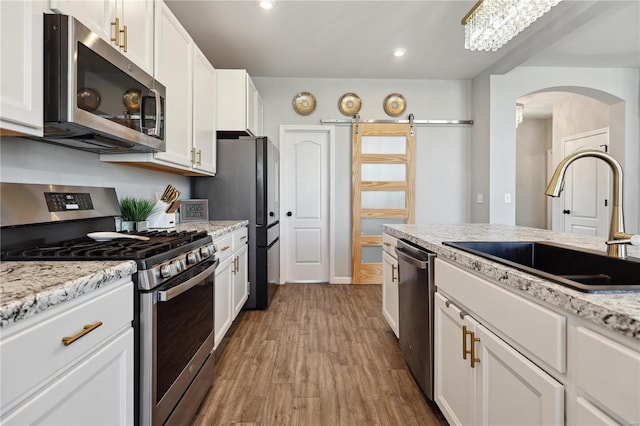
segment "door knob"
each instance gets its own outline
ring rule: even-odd
[[[563,209],[563,214],[570,214],[571,212],[570,210],[566,209],[564,211]]]
[[[270,213],[269,211],[269,216],[271,217],[275,216],[275,214],[272,210]]]
[[[289,211],[285,214],[289,217],[293,216],[292,215],[292,212],[290,211]]]

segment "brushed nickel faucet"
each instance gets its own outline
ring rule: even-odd
[[[564,176],[569,165],[576,160],[586,157],[594,157],[602,160],[608,164],[612,170],[613,174],[613,197],[609,235],[607,243],[607,252],[608,256],[623,258],[627,257],[626,244],[633,244],[638,242],[638,238],[625,232],[624,226],[623,207],[623,171],[619,162],[609,154],[598,150],[579,150],[565,157],[558,165],[546,189],[546,195],[554,197],[559,197],[564,185]]]

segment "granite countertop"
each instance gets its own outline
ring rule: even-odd
[[[397,238],[404,238],[438,254],[438,256],[500,283],[518,293],[523,293],[534,299],[538,299],[572,314],[605,327],[622,335],[640,340],[640,292],[600,293],[583,293],[472,254],[440,244],[445,241],[548,241],[606,253],[606,247],[602,238],[523,227],[488,224],[457,224],[455,225],[383,225],[383,231]],[[640,258],[640,247],[627,246],[629,256]]]
[[[65,301],[74,299],[92,291],[106,286],[136,272],[136,263],[132,261],[49,261],[21,262],[9,261],[0,263],[0,327],[6,326],[32,316]]]
[[[248,220],[213,220],[206,222],[180,223],[176,227],[176,231],[195,230],[199,231],[204,230],[211,234],[213,239],[215,239],[242,228],[248,226]]]
[[[25,262],[11,261],[0,263],[0,327],[14,323],[43,311],[65,301],[73,299],[110,284],[122,278],[135,273],[137,269],[134,261],[47,261]],[[193,230],[210,232],[214,239],[246,226],[248,220],[230,220],[222,221],[199,222],[178,224],[175,231]]]

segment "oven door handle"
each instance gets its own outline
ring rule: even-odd
[[[213,273],[219,263],[219,259],[216,259],[214,263],[209,267],[195,276],[191,278],[185,282],[168,290],[164,291],[158,291],[158,302],[164,302],[169,301],[179,295],[187,291],[201,282],[203,278]]]

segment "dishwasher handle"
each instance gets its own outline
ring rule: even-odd
[[[411,256],[404,251],[402,247],[396,247],[395,250],[399,258],[416,267],[423,270],[428,268],[428,261],[424,260],[417,259]]]

